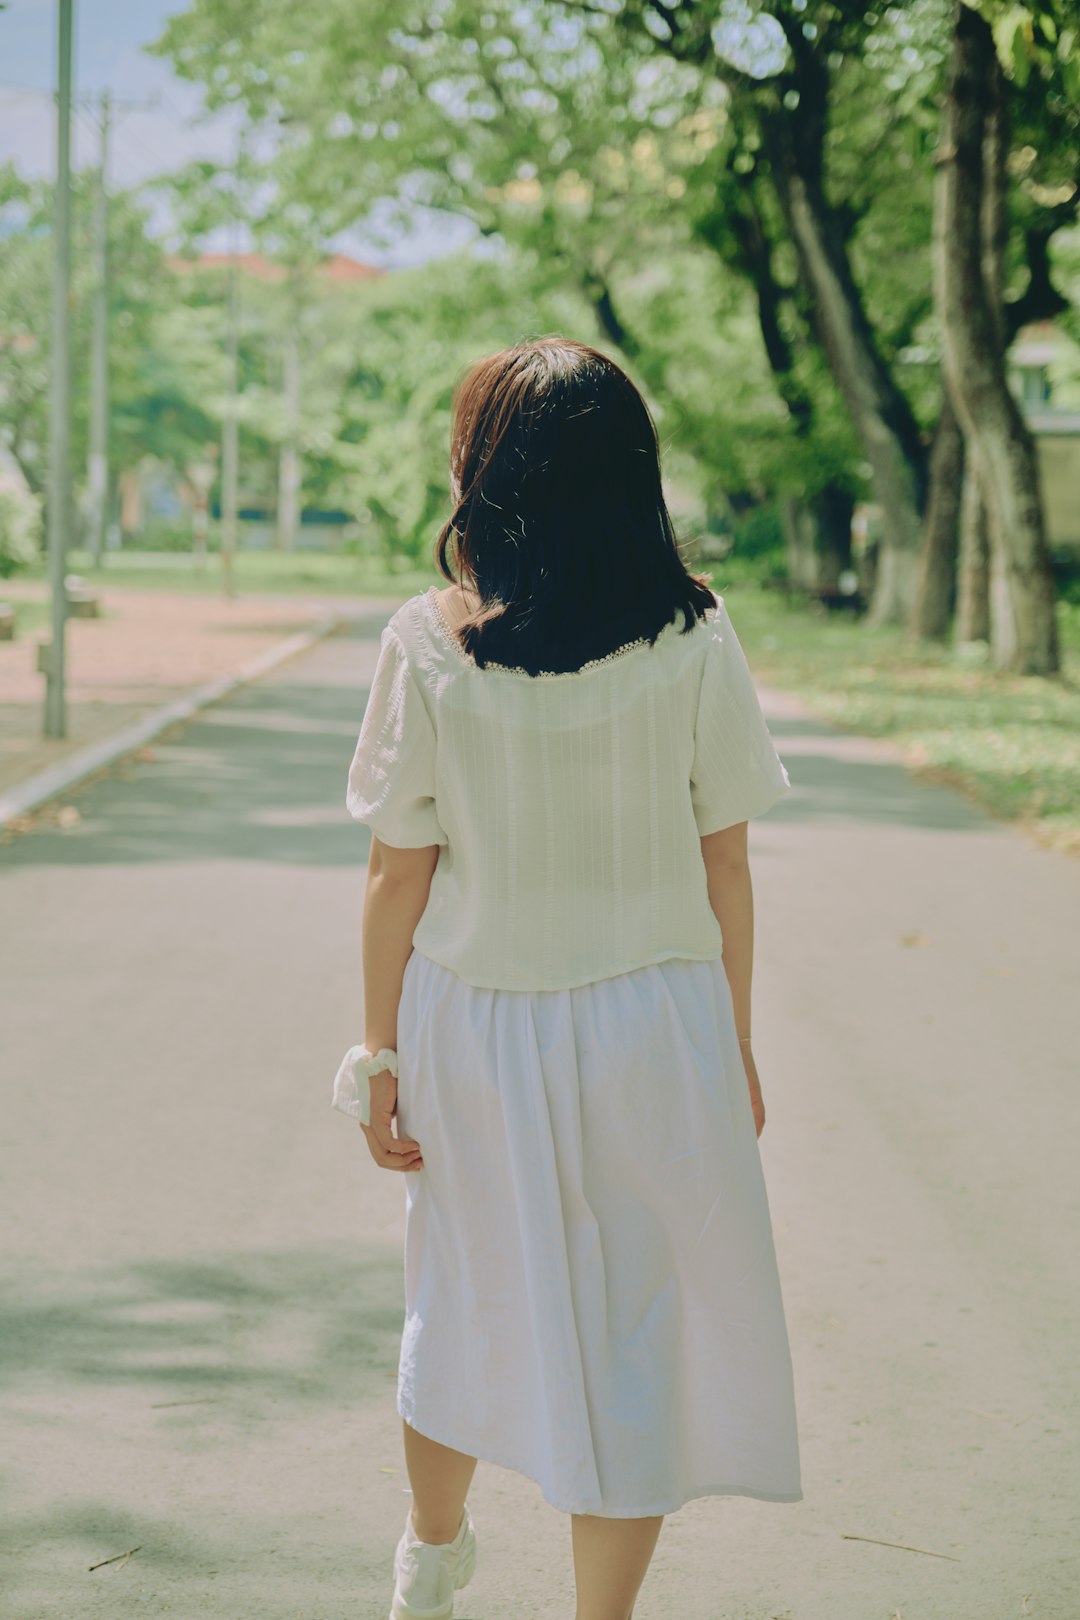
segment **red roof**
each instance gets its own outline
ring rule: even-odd
[[[265,281],[277,281],[287,278],[288,267],[257,253],[202,253],[192,260],[174,256],[168,260],[169,268],[178,271],[223,268],[234,262],[242,272]],[[384,270],[363,263],[343,254],[332,254],[316,266],[316,274],[325,279],[339,283],[367,280],[385,274]]]

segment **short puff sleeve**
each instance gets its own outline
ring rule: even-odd
[[[389,625],[382,632],[378,658],[355,752],[348,776],[346,805],[353,818],[369,826],[377,838],[391,847],[416,848],[448,843],[448,837],[438,819],[435,803],[436,732],[401,639]]]
[[[763,715],[750,669],[729,617],[723,598],[718,595],[711,637],[706,652],[696,715],[691,795],[698,832],[701,837],[764,813],[791,787],[788,773],[776,752]]]

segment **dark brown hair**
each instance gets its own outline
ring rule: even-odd
[[[436,561],[442,576],[478,594],[481,606],[454,628],[462,647],[481,668],[486,661],[537,672],[570,672],[631,642],[654,639],[682,608],[686,633],[715,602],[707,577],[687,572],[662,491],[658,437],[646,403],[627,375],[598,349],[557,336],[543,336],[482,359],[467,372],[455,392],[450,466],[456,505],[434,544]],[[457,573],[447,563],[452,543]]]

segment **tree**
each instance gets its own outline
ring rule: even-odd
[[[987,513],[992,555],[998,558],[1007,588],[1008,629],[997,637],[998,662],[1024,673],[1050,674],[1060,668],[1054,585],[1048,557],[1034,444],[1007,381],[1005,358],[1009,337],[1004,298],[1009,92],[988,18],[961,0],[956,0],[945,96],[936,199],[934,266],[945,370],[951,400],[964,429],[973,473]]]
[[[905,0],[879,13],[868,0],[747,0],[737,8],[720,0],[401,0],[390,22],[374,0],[328,0],[310,14],[302,46],[280,0],[199,0],[169,24],[161,44],[180,72],[204,84],[211,105],[243,105],[253,119],[283,125],[286,134],[272,168],[277,207],[304,204],[324,234],[356,223],[377,199],[392,195],[406,212],[420,202],[468,216],[484,238],[505,243],[531,267],[536,289],[585,296],[606,342],[618,347],[681,445],[699,460],[714,506],[772,499],[788,510],[792,573],[808,580],[840,567],[850,501],[872,487],[886,528],[870,619],[906,623],[914,601],[919,631],[944,636],[955,591],[962,616],[978,615],[980,507],[967,498],[960,562],[956,564],[962,443],[951,400],[943,411],[929,252],[939,95],[949,41],[949,0]],[[1002,330],[1053,306],[1050,240],[1074,204],[1037,194],[1018,178],[1002,261]],[[1029,95],[1021,108],[1013,75],[1013,122],[1038,133],[1040,185],[1045,189],[1042,152],[1066,116]],[[724,356],[723,400],[697,386],[694,335],[699,352]],[[714,256],[724,272],[701,272],[701,252]],[[752,353],[748,314],[756,318],[760,348]]]
[[[604,343],[616,346],[661,415],[665,432],[699,461],[714,490],[710,507],[777,498],[815,505],[832,533],[832,572],[843,563],[857,454],[819,354],[788,354],[774,371],[775,397],[761,361],[775,362],[783,347],[785,318],[747,278],[757,263],[749,220],[740,250],[719,249],[698,181],[727,137],[723,87],[677,60],[632,50],[613,28],[549,4],[402,5],[390,30],[378,8],[331,0],[313,18],[302,52],[273,5],[246,8],[247,52],[230,49],[237,13],[231,0],[204,0],[170,24],[161,43],[180,71],[204,84],[211,103],[242,100],[253,117],[280,121],[286,133],[274,169],[279,205],[300,199],[317,211],[324,233],[354,223],[381,194],[454,211],[473,220],[483,237],[505,242],[530,265],[537,294],[585,295]],[[705,353],[723,357],[723,373],[697,379]],[[764,340],[759,351],[747,316],[757,306]],[[702,265],[702,250],[724,265]],[[734,175],[731,196],[746,190]]]
[[[721,0],[625,0],[620,14],[658,48],[719,77],[755,135],[788,237],[794,246],[810,319],[857,432],[882,512],[884,544],[870,617],[873,623],[906,622],[915,591],[915,566],[927,489],[927,458],[919,424],[884,355],[853,266],[850,244],[854,221],[844,203],[830,195],[827,170],[835,72],[840,64],[861,57],[880,18],[867,0],[836,6],[829,0],[783,0],[768,9],[747,2],[747,16],[759,26],[756,37],[734,27]]]
[[[128,193],[113,195],[109,216],[111,274],[108,315],[112,387],[110,403],[110,486],[121,470],[152,454],[181,470],[194,449],[208,437],[211,424],[203,406],[210,357],[192,348],[192,322],[175,308],[175,287],[166,271],[162,247],[146,235],[146,215]],[[51,185],[22,179],[11,166],[0,170],[0,215],[4,230],[4,252],[0,259],[0,430],[34,492],[44,495],[46,475],[50,326],[49,232],[52,215]],[[73,465],[86,466],[90,321],[94,272],[90,247],[91,188],[81,179],[74,188],[72,320],[73,376]]]

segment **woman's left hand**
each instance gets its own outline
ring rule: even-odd
[[[392,1128],[396,1114],[398,1082],[389,1070],[385,1069],[370,1078],[371,1098],[370,1125],[361,1125],[373,1158],[380,1167],[392,1170],[411,1170],[422,1168],[420,1144],[413,1139],[394,1135]]]
[[[748,1044],[742,1044],[740,1050],[749,1088],[756,1133],[759,1140],[765,1124],[765,1107],[759,1078],[755,1061]]]

